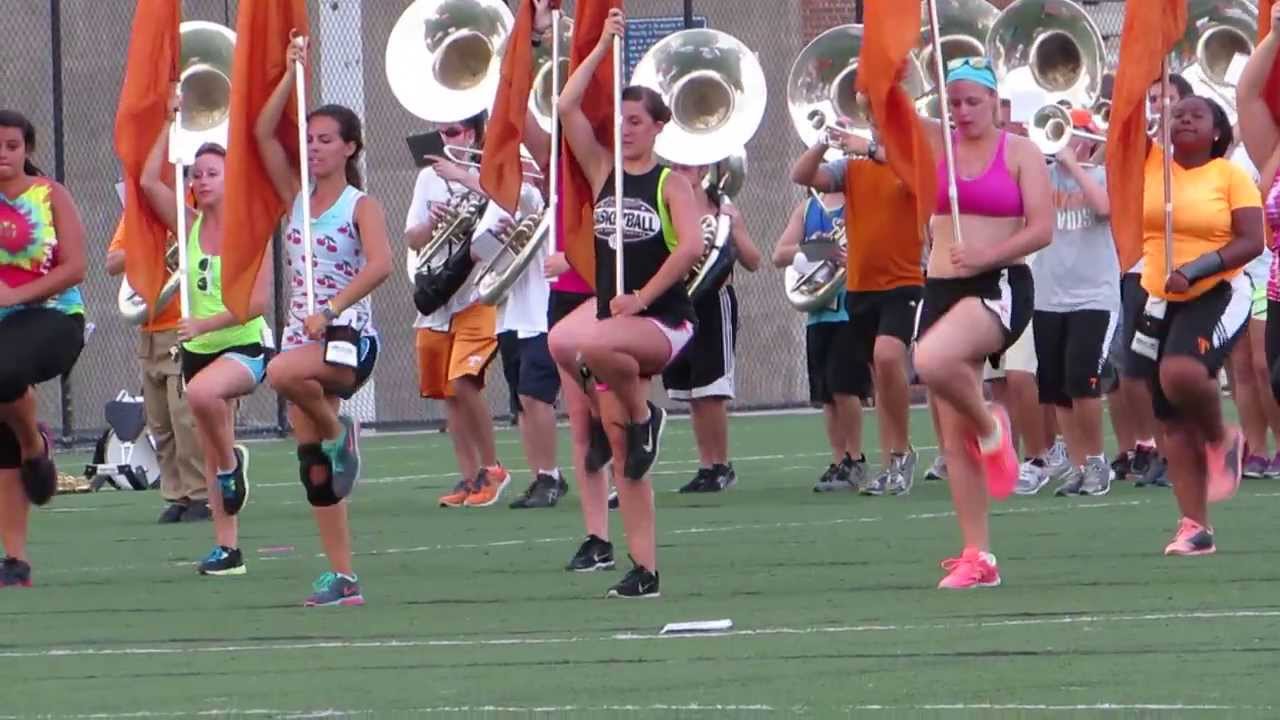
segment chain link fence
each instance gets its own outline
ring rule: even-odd
[[[120,173],[113,146],[114,118],[133,13],[125,0],[10,0],[5,5],[10,41],[0,45],[0,106],[24,112],[39,129],[36,163],[68,185],[86,222],[90,273],[83,287],[94,331],[76,368],[61,388],[54,382],[41,389],[41,415],[67,439],[91,439],[104,428],[103,406],[121,390],[138,393],[137,330],[123,322],[114,307],[119,281],[104,274],[106,248],[121,210],[114,188]],[[402,228],[416,175],[401,138],[426,130],[426,123],[400,107],[385,80],[385,42],[408,0],[309,0],[315,48],[313,101],[338,102],[353,107],[366,121],[365,171],[370,191],[386,205],[397,259],[404,255],[397,229]],[[760,54],[771,95],[762,127],[748,147],[750,174],[738,201],[755,242],[768,257],[801,193],[786,180],[791,162],[801,149],[787,112],[783,91],[792,62],[809,39],[829,26],[854,20],[854,2],[847,0],[694,0],[694,13],[710,27],[733,34]],[[807,403],[803,318],[784,300],[782,273],[768,265],[757,273],[736,273],[741,325],[736,371],[739,409],[799,406]],[[400,267],[373,298],[383,345],[375,378],[354,401],[351,410],[369,424],[388,428],[421,426],[441,421],[444,408],[418,398],[410,281]],[[239,423],[247,432],[275,432],[281,429],[279,400],[264,388],[243,403]],[[1106,38],[1110,63],[1115,63],[1124,9],[1122,0],[1086,4]],[[183,18],[233,24],[240,0],[182,0]],[[682,0],[626,0],[630,17],[684,19]],[[490,371],[488,397],[495,417],[509,413],[507,391],[497,365]]]

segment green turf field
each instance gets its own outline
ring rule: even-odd
[[[642,601],[600,599],[622,572],[577,575],[562,571],[582,535],[576,493],[553,510],[443,510],[433,504],[454,469],[445,434],[366,437],[364,476],[351,512],[366,607],[305,610],[299,604],[324,569],[288,443],[252,445],[253,497],[242,518],[247,577],[201,579],[192,566],[212,545],[209,525],[156,526],[157,494],[112,492],[60,498],[33,518],[31,553],[37,588],[0,593],[0,674],[4,689],[0,717],[330,716],[575,717],[1067,717],[1280,717],[1280,533],[1280,481],[1248,481],[1238,498],[1215,511],[1220,552],[1205,558],[1169,559],[1160,554],[1178,519],[1169,490],[1123,486],[1098,499],[1019,498],[998,507],[991,526],[1006,586],[967,594],[937,591],[938,561],[960,549],[944,486],[920,482],[906,499],[813,494],[810,486],[826,463],[817,415],[735,417],[731,431],[740,485],[722,496],[680,497],[673,492],[696,468],[688,423],[670,423],[657,479],[662,599]],[[715,637],[657,637],[664,622],[732,618],[735,630]],[[514,468],[524,466],[514,432],[502,431],[500,452]],[[932,446],[926,412],[914,413],[916,442]],[[528,481],[521,471],[506,499]],[[920,473],[936,452],[923,448]]]

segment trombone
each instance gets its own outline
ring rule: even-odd
[[[479,168],[483,157],[483,149],[452,145],[446,145],[444,149],[444,155],[447,160],[462,166],[474,168]],[[527,179],[540,181],[546,178],[534,160],[526,156],[522,156],[522,174]]]

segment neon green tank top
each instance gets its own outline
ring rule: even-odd
[[[187,257],[191,315],[195,318],[213,317],[228,311],[222,300],[221,261],[220,256],[204,254],[199,241],[203,214],[198,214],[189,231]],[[214,354],[233,347],[263,343],[268,331],[265,320],[259,316],[244,324],[228,327],[201,335],[185,343],[183,347],[190,352],[201,354]]]

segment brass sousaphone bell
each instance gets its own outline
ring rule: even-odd
[[[985,55],[987,39],[1000,12],[986,0],[936,0],[939,24],[939,35],[943,64],[959,58]],[[935,61],[932,54],[932,42],[933,32],[927,19],[922,16],[921,42],[916,53],[928,94],[911,95],[918,99],[917,108],[919,112],[936,119],[941,119],[937,88],[940,81],[936,77]]]
[[[1182,73],[1197,91],[1214,97],[1224,106],[1233,122],[1236,118],[1236,91],[1232,68],[1233,63],[1242,64],[1253,52],[1259,26],[1259,13],[1256,5],[1248,0],[1190,0],[1188,7],[1188,19],[1185,33],[1173,48],[1170,66],[1171,71]]]
[[[986,40],[986,52],[993,62],[996,75],[1003,82],[1037,88],[1045,93],[1045,104],[1058,104],[1064,107],[1093,110],[1100,97],[1105,65],[1104,39],[1096,24],[1081,6],[1070,0],[1018,0],[998,15]]]
[[[226,146],[231,87],[230,81],[236,34],[228,28],[211,22],[191,21],[180,24],[179,90],[181,99],[181,123],[171,155],[190,165],[199,146],[211,142]],[[122,279],[117,298],[118,310],[127,322],[137,325],[145,322],[151,314],[147,302],[130,287],[127,279]],[[185,242],[187,238],[174,238],[166,251],[166,267],[170,273],[162,287],[156,302],[158,308],[164,308],[176,297],[182,281],[178,273],[177,242]],[[175,191],[181,196],[184,191],[180,188]]]

